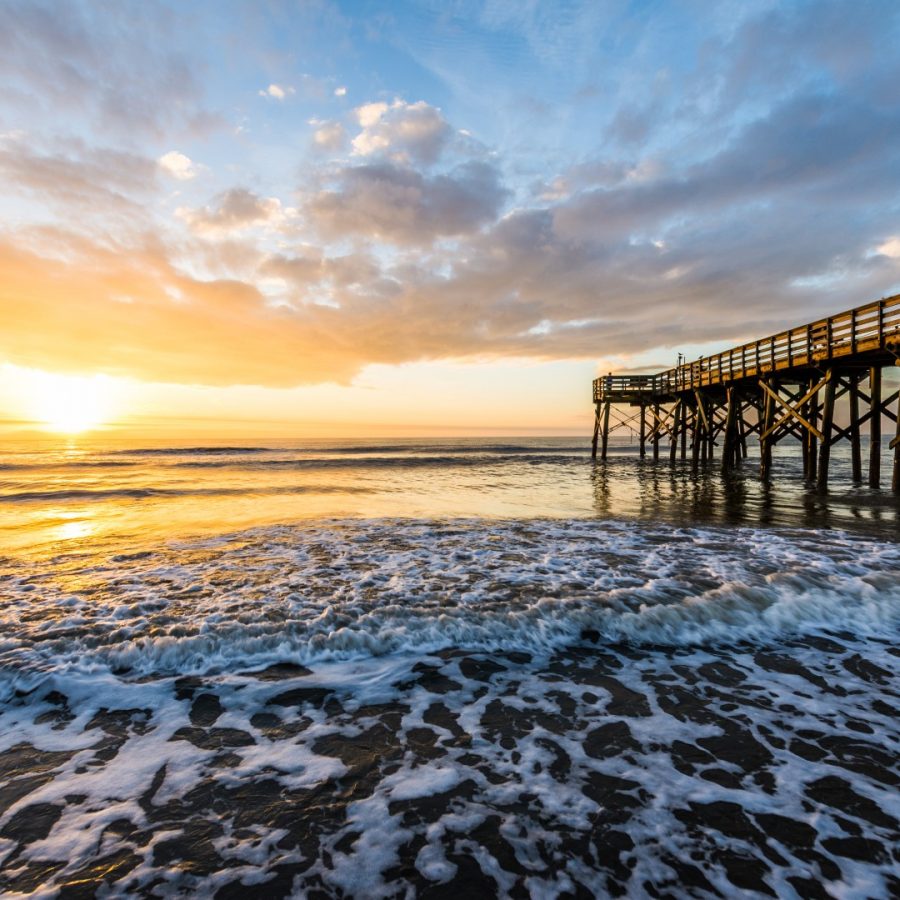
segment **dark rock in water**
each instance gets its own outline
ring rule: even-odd
[[[635,809],[641,807],[649,798],[641,788],[638,782],[591,770],[582,786],[583,793],[600,806],[600,810],[595,816],[595,820],[598,825],[623,825],[629,821]]]
[[[191,727],[184,727],[177,730],[170,740],[174,741],[185,740],[204,750],[215,750],[227,747],[237,747],[254,745],[256,742],[252,735],[245,731],[231,728],[216,728],[206,729]]]
[[[254,678],[263,681],[278,681],[307,676],[312,674],[312,670],[302,665],[290,662],[274,663],[262,670],[250,671],[242,673],[244,676]]]
[[[409,800],[393,801],[389,804],[388,811],[391,816],[402,815],[404,827],[408,828],[418,825],[435,823],[448,813],[454,803],[461,804],[472,799],[477,787],[472,779],[467,780],[447,791]]]
[[[709,752],[718,760],[738,766],[748,773],[754,772],[770,765],[774,759],[772,753],[761,743],[757,740],[749,730],[736,725],[730,721],[726,721],[725,733],[720,736],[701,737],[697,739],[697,744]]]
[[[744,890],[756,891],[769,896],[776,896],[775,892],[764,880],[768,872],[768,867],[765,862],[754,856],[746,856],[726,848],[717,850],[715,854],[716,861],[724,866],[727,877],[735,886]]]
[[[640,751],[640,744],[634,740],[629,726],[623,721],[613,721],[597,727],[588,733],[584,742],[584,749],[586,754],[591,757],[601,759],[619,755],[627,751]]]
[[[411,683],[420,685],[431,693],[444,694],[463,689],[461,684],[445,675],[441,668],[423,663],[417,663],[411,670],[419,676]]]
[[[891,676],[889,671],[866,660],[857,653],[847,658],[842,659],[841,663],[844,668],[852,674],[870,683],[880,685],[889,683]]]
[[[493,676],[500,672],[507,671],[505,667],[488,658],[466,657],[459,661],[459,668],[463,677],[486,682],[490,681]]]
[[[746,680],[746,674],[740,670],[722,661],[715,662],[706,664],[699,667],[698,672],[701,677],[707,680],[725,687],[736,687]]]
[[[761,668],[778,673],[797,676],[804,679],[825,692],[845,695],[845,690],[838,684],[828,682],[820,675],[811,672],[796,660],[781,654],[759,652],[754,655],[754,660]]]
[[[712,767],[703,770],[699,772],[699,777],[728,789],[736,790],[740,790],[742,785],[740,778],[732,773],[720,768]]]
[[[266,705],[275,706],[287,706],[300,707],[308,705],[321,708],[333,697],[333,693],[330,689],[318,687],[300,687],[283,692],[269,699]]]
[[[198,819],[193,819],[184,826],[183,834],[158,842],[153,849],[153,860],[155,865],[167,866],[177,861],[181,870],[200,875],[207,875],[222,869],[226,864],[218,854],[212,842],[214,838],[220,837],[224,830],[217,824]]]
[[[20,800],[49,781],[53,776],[48,773],[13,780],[0,785],[0,816]]]
[[[807,785],[805,793],[812,799],[878,826],[897,831],[899,826],[897,821],[870,799],[862,796],[853,790],[848,781],[836,776],[826,776]]]
[[[437,726],[448,731],[457,739],[468,739],[467,733],[459,726],[456,714],[452,712],[447,706],[440,702],[434,702],[426,710],[423,716],[424,721],[428,724]]]
[[[22,775],[31,775],[52,770],[60,766],[74,756],[76,751],[46,751],[40,750],[27,743],[20,743],[0,752],[0,778],[7,779]]]
[[[251,726],[259,730],[270,740],[282,740],[297,736],[308,728],[313,721],[307,717],[284,720],[277,715],[269,712],[257,712],[250,719]]]
[[[810,878],[806,878],[799,876],[789,876],[786,880],[792,885],[800,897],[805,898],[805,900],[833,900],[833,895],[826,890],[819,881]]]
[[[429,728],[410,728],[406,734],[407,745],[417,758],[432,760],[446,755],[446,751],[436,746],[439,736]]]
[[[0,888],[11,893],[29,894],[35,891],[43,884],[49,881],[59,871],[66,867],[68,861],[62,860],[41,860],[28,862],[24,869],[9,876],[0,874]],[[3,862],[9,862],[9,857]]]
[[[204,683],[202,679],[196,676],[187,676],[177,679],[174,684],[175,692],[175,700],[191,699],[196,692],[204,687]]]
[[[354,737],[338,733],[319,738],[311,747],[316,754],[338,758],[350,769],[370,767],[386,760],[393,759],[403,754],[397,733],[380,723]]]
[[[0,831],[0,836],[25,844],[46,838],[62,814],[63,806],[49,803],[36,803],[23,808],[14,813]]]
[[[142,858],[129,849],[124,848],[95,859],[65,878],[58,896],[61,900],[76,900],[76,898],[95,898],[99,891],[118,881],[142,863]]]
[[[860,861],[874,863],[882,863],[887,861],[889,857],[883,845],[876,840],[869,838],[853,837],[845,838],[827,838],[822,841],[822,846],[829,852],[836,855]]]
[[[812,847],[816,839],[816,830],[808,824],[777,814],[756,813],[754,817],[757,823],[766,834],[791,849]]]
[[[819,745],[834,756],[838,765],[848,770],[860,773],[888,785],[895,786],[900,785],[900,776],[893,770],[898,764],[897,755],[888,752],[874,744],[859,738],[841,735],[826,735],[819,739]]]
[[[192,725],[200,727],[208,727],[214,724],[224,711],[218,697],[210,693],[199,694],[194,698],[190,712],[190,718]]]

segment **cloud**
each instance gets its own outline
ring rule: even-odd
[[[315,120],[313,124],[317,126],[313,134],[313,140],[316,147],[321,150],[331,152],[339,151],[344,146],[346,139],[346,132],[342,124],[338,122],[322,122]]]
[[[339,86],[334,89],[334,96],[338,97],[342,97],[346,96],[347,92],[347,88],[344,86]]]
[[[70,116],[78,117],[83,128],[92,127],[109,136],[158,136],[174,130],[182,134],[206,134],[222,125],[221,117],[206,107],[194,49],[187,40],[188,29],[182,28],[171,13],[162,14],[156,4],[139,4],[133,7],[111,6],[97,11],[91,4],[59,3],[48,0],[32,0],[26,3],[0,2],[0,77],[4,85],[2,103],[52,131]]]
[[[105,148],[90,148],[74,139],[46,149],[37,148],[25,134],[0,139],[0,178],[7,193],[14,191],[30,195],[42,203],[52,205],[69,214],[76,212],[81,216],[101,217],[127,209],[134,215],[137,196],[145,197],[156,186],[156,165],[151,159],[133,153]]]
[[[900,260],[900,236],[894,236],[889,238],[876,247],[876,252],[881,255],[894,259]]]
[[[173,178],[184,181],[191,180],[197,176],[198,172],[198,167],[189,157],[177,151],[173,150],[162,155],[157,161],[160,168]]]
[[[0,264],[5,276],[0,282],[0,332],[3,336],[3,351],[6,361],[48,370],[88,371],[131,376],[146,380],[215,385],[243,383],[284,386],[319,380],[346,380],[358,367],[358,355],[342,347],[328,314],[334,311],[318,309],[316,320],[304,313],[270,305],[256,288],[241,282],[221,280],[201,281],[180,273],[168,261],[162,247],[153,244],[105,249],[82,242],[63,259],[39,256],[5,240],[0,241]]]
[[[432,164],[439,158],[452,134],[452,130],[438,109],[422,101],[410,104],[397,98],[392,104],[377,102],[362,105],[354,111],[362,131],[353,138],[352,144],[354,153],[361,156],[369,156],[381,153],[388,154],[398,159],[409,160],[421,164]]]
[[[318,192],[309,198],[304,209],[310,221],[327,240],[338,240],[348,235],[356,235],[403,244],[426,244],[438,238],[472,233],[495,219],[507,195],[496,169],[485,162],[471,161],[456,167],[446,174],[428,176],[409,168],[387,163],[347,167],[339,170],[332,188]]]
[[[260,96],[267,97],[281,101],[285,100],[288,96],[295,93],[295,89],[291,86],[284,86],[273,83],[266,88],[258,92]]]
[[[285,209],[277,198],[264,198],[245,188],[237,187],[225,191],[216,198],[212,205],[196,209],[182,207],[176,210],[176,215],[180,218],[197,234],[207,237],[219,237],[253,227],[275,227],[282,224],[291,211]]]

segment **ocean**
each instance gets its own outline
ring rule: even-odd
[[[614,440],[607,462],[591,461],[588,441],[572,437],[357,441],[154,442],[95,437],[5,444],[0,466],[0,890],[34,896],[396,897],[487,896],[900,897],[900,504],[889,491],[851,485],[847,457],[832,458],[832,489],[826,497],[802,482],[799,454],[778,448],[772,485],[760,484],[754,458],[726,480],[717,468],[639,459],[633,442]]]

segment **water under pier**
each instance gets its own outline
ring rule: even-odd
[[[884,418],[892,424],[889,447],[893,450],[892,489],[900,493],[900,390],[883,391],[883,369],[900,365],[900,295],[896,295],[655,374],[603,376],[593,381],[595,411],[592,456],[606,458],[610,433],[621,427],[637,432],[641,458],[649,452],[658,461],[662,443],[672,462],[690,457],[694,465],[713,461],[718,447],[724,472],[740,464],[748,455],[748,441],[755,437],[759,441],[761,477],[770,478],[773,447],[787,437],[801,441],[804,476],[827,488],[832,447],[840,441],[850,442],[853,480],[863,481],[863,428],[869,433],[867,477],[872,488],[881,485],[882,429]]]

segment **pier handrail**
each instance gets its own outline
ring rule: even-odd
[[[876,301],[700,359],[651,375],[610,375],[598,377],[593,383],[594,400],[598,402],[613,394],[666,395],[739,380],[793,367],[814,366],[857,353],[887,349],[888,345],[900,345],[900,294]]]

